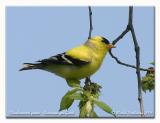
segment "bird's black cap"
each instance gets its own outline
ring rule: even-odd
[[[110,43],[106,38],[102,37],[102,42],[107,43],[105,44],[110,44]]]

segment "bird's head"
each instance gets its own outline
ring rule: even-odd
[[[85,43],[87,44],[91,46],[91,47],[95,47],[95,49],[100,50],[107,51],[112,48],[114,48],[116,47],[112,44],[105,38],[101,36],[94,36],[96,37],[92,37]]]

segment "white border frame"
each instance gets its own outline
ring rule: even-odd
[[[156,92],[155,96],[156,100],[155,105],[156,103],[155,110],[155,119],[145,119],[131,119],[133,120],[129,122],[146,122],[144,123],[153,122],[157,122],[160,118],[160,97],[158,97],[160,93],[160,42],[160,1],[158,0],[107,0],[0,0],[0,16],[1,14],[0,23],[0,51],[0,122],[3,123],[14,122],[19,123],[23,122],[24,123],[29,121],[34,122],[36,121],[41,122],[45,121],[45,123],[48,123],[56,121],[63,122],[78,122],[83,122],[88,121],[93,123],[96,122],[108,122],[119,123],[120,121],[124,123],[128,123],[128,120],[130,119],[98,119],[100,120],[94,119],[89,119],[91,120],[85,119],[81,120],[77,119],[6,119],[5,114],[5,7],[8,6],[76,6],[74,5],[83,6],[87,6],[89,5],[94,6],[98,5],[99,6],[126,6],[130,5],[143,6],[155,6],[155,14],[156,18],[155,29],[155,41],[155,48],[156,54],[155,52],[156,62]]]

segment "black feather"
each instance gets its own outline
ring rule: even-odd
[[[75,65],[79,66],[84,65],[90,63],[88,62],[74,58],[72,58],[72,57],[67,55],[64,53],[60,54],[59,54],[51,57],[47,59],[44,59],[36,62],[41,62],[43,64],[53,64],[68,65]]]
[[[40,63],[34,63],[36,64],[30,63],[24,63],[23,65],[23,69],[22,67],[19,71],[28,70],[35,69],[39,69],[43,67],[44,66]]]
[[[110,44],[109,40],[105,39],[107,38],[102,37],[102,42],[107,43],[105,44]]]

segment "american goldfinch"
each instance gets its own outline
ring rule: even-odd
[[[37,63],[24,63],[24,65],[22,69],[20,69],[20,71],[24,70],[37,69],[44,70],[55,74],[61,77],[66,79],[67,83],[69,81],[78,81],[84,78],[89,77],[97,71],[100,67],[105,56],[109,50],[110,49],[115,47],[114,45],[110,44],[108,40],[105,38],[100,36],[96,36],[89,39],[82,45],[75,47],[61,54],[58,54],[54,56],[52,56],[47,59],[45,59],[37,61]]]

